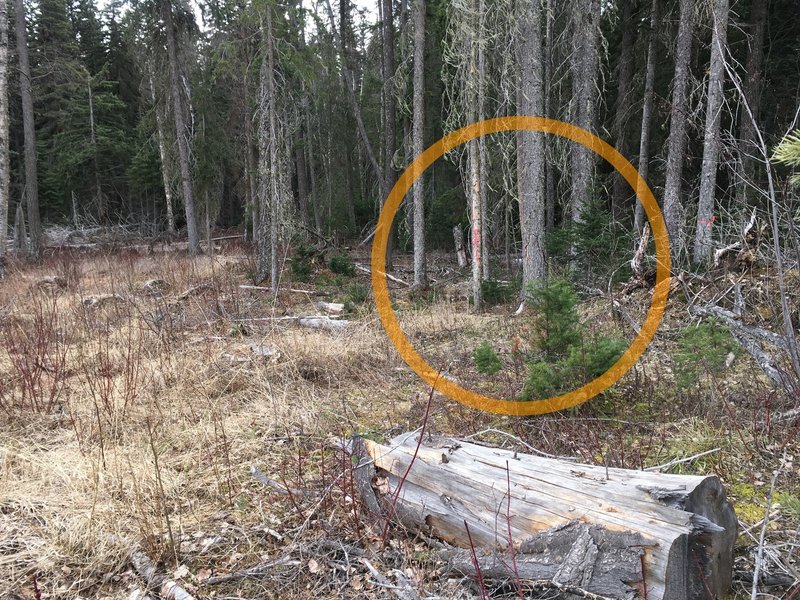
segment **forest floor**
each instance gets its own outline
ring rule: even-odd
[[[422,597],[476,598],[482,595],[473,582],[441,577],[436,557],[424,540],[394,530],[384,546],[365,538],[347,474],[353,470],[341,442],[354,434],[382,439],[420,427],[430,389],[404,364],[383,330],[371,300],[368,273],[336,274],[321,260],[298,282],[286,263],[278,297],[252,286],[249,250],[231,242],[218,254],[191,259],[182,252],[102,251],[51,253],[40,266],[9,264],[0,291],[0,598],[145,598],[149,592],[133,564],[147,557],[157,571],[199,598],[390,598],[398,590],[385,583],[407,579]],[[676,289],[656,339],[638,365],[608,392],[575,409],[539,417],[517,418],[485,414],[433,393],[428,429],[522,449],[525,443],[549,453],[609,466],[644,468],[720,448],[710,454],[672,466],[672,472],[716,474],[724,481],[740,522],[734,593],[749,598],[754,558],[766,514],[763,569],[778,586],[760,589],[770,597],[791,598],[800,590],[800,465],[797,460],[799,422],[795,398],[769,384],[758,366],[742,351],[722,373],[706,373],[685,389],[675,386],[672,360],[682,331],[697,320],[687,314],[687,298],[721,302],[733,276],[727,273]],[[520,382],[512,353],[527,316],[513,317],[517,304],[500,304],[479,315],[469,312],[464,274],[453,267],[450,257],[434,256],[435,293],[421,297],[393,284],[393,303],[405,332],[431,363],[467,387],[508,397],[518,393]],[[584,325],[633,339],[631,324],[615,317],[607,298],[585,295],[579,307]],[[778,318],[768,302],[774,282],[766,273],[750,273],[741,280],[760,325],[777,331]],[[291,317],[320,314],[319,301],[346,303],[348,327],[339,331],[303,328]],[[496,346],[510,374],[478,375],[471,360],[476,346],[487,339]],[[639,289],[616,299],[632,322],[642,323],[652,289]],[[409,258],[400,256],[394,274],[407,281]],[[372,568],[386,576],[380,584]]]

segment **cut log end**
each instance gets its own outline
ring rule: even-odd
[[[548,586],[564,591],[581,591],[600,598],[706,599],[709,590],[721,598],[730,587],[736,519],[720,481],[714,477],[684,476],[590,466],[486,447],[450,439],[426,440],[417,448],[416,436],[405,434],[385,446],[368,440],[355,440],[371,458],[382,486],[362,485],[358,487],[373,522],[381,522],[376,510],[396,525],[437,537],[454,547],[441,553],[453,572],[475,576],[477,563],[484,579],[521,580],[528,586]]]

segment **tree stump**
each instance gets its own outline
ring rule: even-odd
[[[375,471],[359,475],[372,478],[373,485],[360,491],[372,520],[388,518],[395,524],[439,539],[450,545],[440,553],[451,571],[471,576],[510,581],[529,587],[550,587],[588,597],[704,600],[725,595],[730,587],[737,519],[717,477],[675,475],[584,465],[444,438],[425,439],[417,448],[417,433],[400,435],[387,445],[360,438],[353,446],[355,453],[371,457]]]

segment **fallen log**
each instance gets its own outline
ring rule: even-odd
[[[321,301],[315,304],[316,308],[326,313],[336,315],[344,313],[345,305],[342,303],[332,303]]]
[[[407,282],[396,277],[386,272],[380,274],[384,275],[388,280],[397,283],[406,287],[411,287]],[[371,275],[372,271],[367,267],[358,263],[355,263],[354,267],[358,270]]]
[[[603,598],[699,599],[724,596],[730,586],[737,519],[717,477],[675,475],[592,466],[482,446],[448,438],[426,439],[417,447],[416,433],[402,435],[385,445],[364,439],[353,445],[354,455],[360,447],[372,463],[363,468],[375,468],[372,487],[360,495],[375,495],[365,505],[367,514],[379,510],[395,524],[440,539],[456,548],[441,552],[453,571],[468,575],[480,568],[484,578],[523,582],[527,587],[546,587]],[[372,521],[380,520],[381,515],[370,514]]]

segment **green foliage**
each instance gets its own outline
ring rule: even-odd
[[[307,281],[313,272],[313,263],[318,255],[318,251],[301,243],[296,248],[290,260],[290,265],[293,277],[298,281]]]
[[[628,347],[628,343],[620,338],[594,336],[587,347],[573,345],[570,349],[567,364],[573,371],[579,370],[583,372],[585,381],[589,381],[598,377],[608,370],[622,355]]]
[[[349,287],[348,294],[348,300],[354,304],[362,304],[369,298],[370,292],[370,288],[359,283],[355,283]]]
[[[492,375],[500,371],[503,367],[501,360],[490,344],[484,341],[480,345],[476,347],[473,353],[473,357],[477,370],[481,373],[487,375]]]
[[[538,351],[528,363],[526,377],[521,395],[523,400],[547,397],[565,392],[598,377],[610,368],[624,352],[628,345],[623,339],[596,335],[587,340],[581,330],[577,308],[577,297],[571,285],[563,279],[551,279],[545,286],[529,286],[527,299],[536,311],[533,321],[533,335],[532,344]]]
[[[786,513],[794,519],[800,519],[800,497],[794,494],[787,492],[778,492],[776,495],[776,500],[780,505],[784,513]]]
[[[625,340],[595,336],[587,346],[579,345],[570,346],[568,356],[554,362],[536,361],[529,363],[527,376],[523,386],[522,399],[527,400],[547,397],[563,393],[598,377],[608,370],[619,358],[628,346]]]
[[[787,135],[776,148],[773,155],[773,161],[795,167],[800,167],[800,130],[796,130],[792,133]],[[791,180],[794,185],[800,186],[800,174],[795,174]]]
[[[462,186],[458,185],[441,193],[434,195],[427,210],[427,228],[429,232],[431,248],[445,248],[452,251],[453,247],[453,227],[467,222],[466,203]]]
[[[630,277],[630,269],[627,262],[633,243],[632,234],[619,225],[601,201],[595,200],[583,211],[581,221],[559,229],[554,229],[545,235],[545,248],[549,257],[570,263],[585,273],[591,273],[606,279],[613,270],[615,281],[626,280]]]
[[[485,304],[490,305],[506,304],[514,300],[518,295],[520,288],[520,281],[516,280],[512,282],[503,282],[495,280],[483,280],[481,283],[481,289],[482,299]]]
[[[556,278],[548,281],[546,285],[528,285],[526,300],[535,309],[536,314],[533,320],[534,334],[533,344],[541,350],[547,359],[554,360],[567,355],[571,346],[579,344],[581,338],[578,326],[577,297],[572,287],[565,279]]]
[[[342,275],[350,276],[354,274],[355,270],[354,264],[351,258],[345,254],[335,254],[329,259],[327,264],[329,269],[334,273]]]
[[[349,286],[347,294],[344,300],[345,310],[347,312],[353,312],[357,306],[366,302],[370,294],[370,288],[359,283],[355,283]]]
[[[564,386],[563,371],[560,365],[554,365],[544,361],[537,361],[528,364],[528,371],[521,395],[521,400],[531,400],[549,397],[558,393]]]
[[[674,358],[674,369],[677,385],[682,388],[688,388],[699,381],[704,372],[714,374],[718,373],[724,368],[727,356],[730,352],[737,353],[738,347],[727,328],[719,323],[716,319],[710,319],[695,326],[690,326],[683,331],[678,342],[678,350]]]
[[[571,228],[560,228],[551,230],[545,234],[545,248],[547,255],[552,258],[556,258],[567,259],[572,242],[572,232]]]

